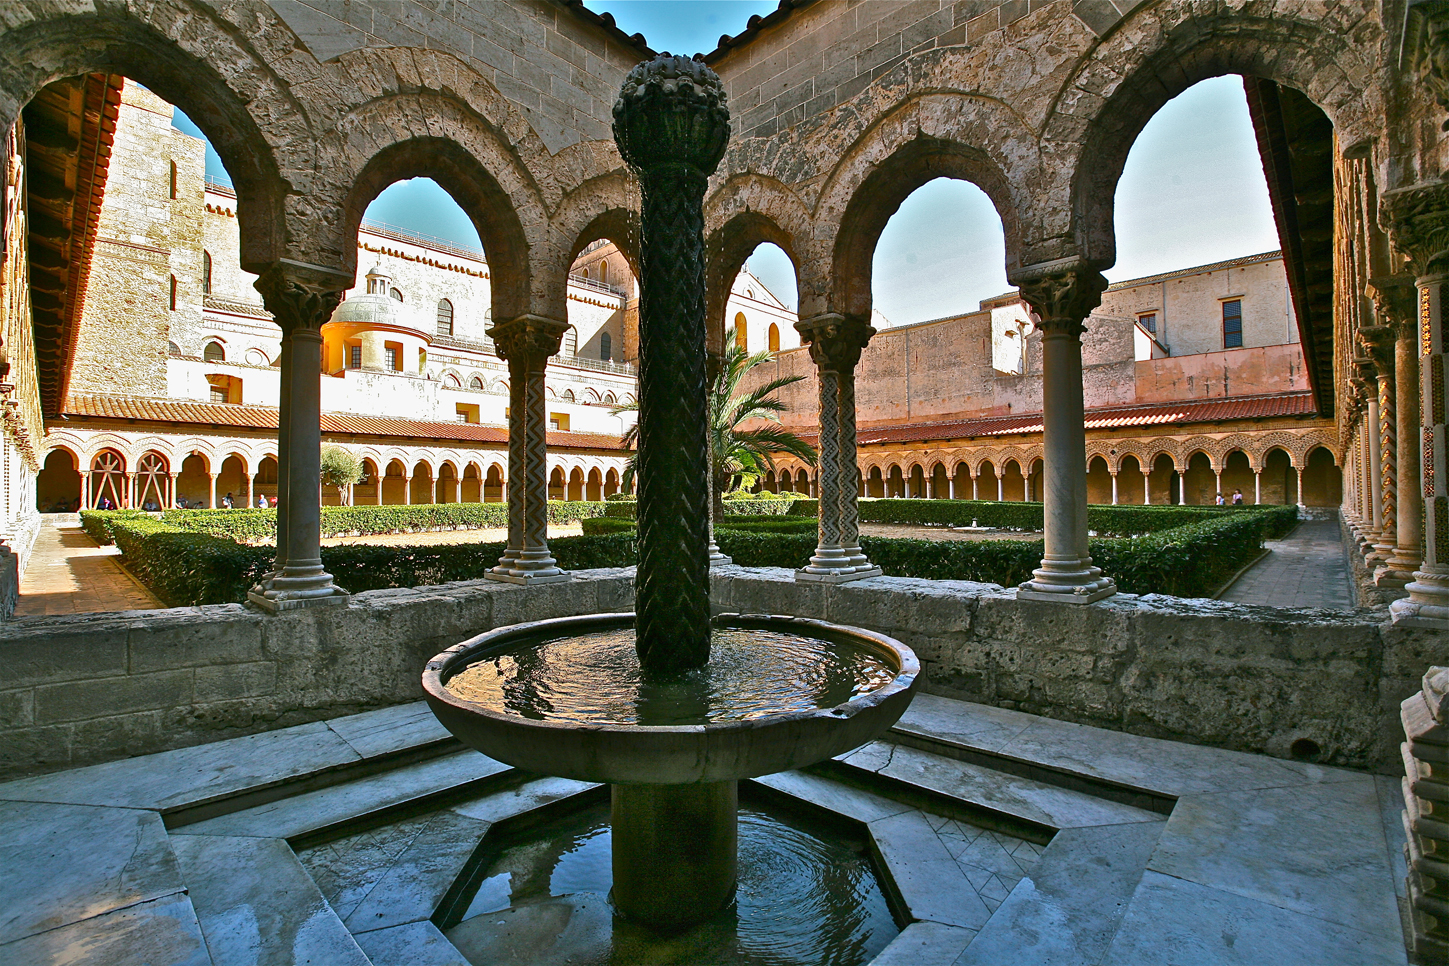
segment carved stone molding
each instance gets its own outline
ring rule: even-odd
[[[1102,294],[1109,285],[1103,276],[1079,258],[1065,258],[1024,268],[1009,279],[1016,286],[1036,317],[1036,327],[1047,334],[1064,334],[1079,335],[1085,331],[1085,320],[1100,303]]]
[[[1378,324],[1392,329],[1395,338],[1415,335],[1417,331],[1417,306],[1418,294],[1413,278],[1405,275],[1395,275],[1371,278],[1366,286],[1366,292],[1374,303]]]
[[[1404,50],[1409,68],[1423,87],[1430,91],[1439,106],[1449,112],[1449,8],[1437,0],[1415,0],[1406,11]],[[1449,121],[1445,121],[1440,128],[1449,131]]]

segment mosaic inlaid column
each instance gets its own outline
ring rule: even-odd
[[[1422,529],[1422,491],[1420,485],[1419,414],[1419,357],[1415,327],[1410,320],[1397,328],[1395,346],[1395,494],[1395,542],[1392,552],[1375,574],[1375,581],[1379,586],[1404,587],[1422,565],[1421,533]]]
[[[1116,593],[1115,583],[1092,564],[1088,544],[1086,458],[1081,339],[1087,316],[1098,305],[1107,280],[1074,257],[1022,270],[1013,280],[1036,317],[1037,328],[1042,331],[1044,480],[1044,558],[1031,579],[1018,586],[1018,599],[1089,603]]]
[[[553,560],[547,544],[547,419],[545,392],[546,360],[558,351],[567,323],[525,314],[486,330],[499,356],[509,363],[510,377],[508,497],[509,542],[498,564],[484,575],[489,579],[518,583],[546,583],[571,579]]]
[[[282,261],[261,275],[255,283],[265,305],[285,334],[280,378],[282,387],[278,449],[279,465],[287,467],[284,476],[279,475],[279,524],[277,561],[272,572],[248,593],[249,602],[271,612],[311,606],[345,605],[349,597],[323,568],[320,551],[321,471],[320,446],[322,326],[330,319],[344,290],[353,282],[350,275],[314,266]],[[287,523],[280,527],[283,512]]]
[[[831,312],[795,323],[817,369],[820,398],[819,461],[820,465],[819,534],[816,552],[805,567],[796,571],[796,580],[840,583],[881,574],[880,569],[869,562],[859,547],[859,538],[854,373],[860,354],[876,331],[864,321]]]

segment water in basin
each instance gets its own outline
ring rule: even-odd
[[[492,854],[461,921],[443,930],[458,950],[477,966],[598,966],[626,964],[633,966],[858,966],[869,962],[899,933],[858,832],[761,801],[742,803],[739,813],[739,874],[735,902],[718,914],[679,934],[660,935],[616,917],[608,896],[612,883],[608,805],[598,805],[539,825]]]
[[[684,725],[739,721],[770,715],[832,707],[890,684],[897,672],[878,655],[862,648],[771,630],[717,628],[712,631],[709,664],[673,676],[642,676],[636,653],[633,628],[620,628],[531,643],[505,653],[479,659],[444,682],[448,692],[493,711],[536,720],[556,720],[583,724]]]

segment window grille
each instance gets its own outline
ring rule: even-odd
[[[349,347],[349,367],[353,369],[360,369],[362,366],[362,347],[359,345],[353,345]]]
[[[1223,342],[1224,348],[1242,347],[1242,324],[1241,303],[1240,299],[1222,302],[1223,322]]]
[[[211,294],[212,290],[212,260],[209,252],[203,251],[203,265],[202,288],[203,294]]]
[[[438,302],[437,311],[437,335],[451,338],[454,334],[454,311],[452,303],[447,299],[442,299]]]
[[[1156,320],[1156,313],[1150,313],[1139,316],[1139,321],[1142,327],[1149,333],[1156,334],[1157,329]]]
[[[612,342],[611,337],[607,332],[600,335],[600,359],[603,361],[611,361]]]
[[[217,342],[213,341],[207,344],[204,350],[203,359],[207,362],[221,362],[225,360],[225,355],[223,347]]]
[[[398,363],[398,350],[393,347],[387,347],[385,351],[386,355],[387,368],[391,370],[396,370],[399,368]]]

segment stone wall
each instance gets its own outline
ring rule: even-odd
[[[917,650],[927,669],[927,688],[933,692],[1136,733],[1289,757],[1298,741],[1314,742],[1320,762],[1392,770],[1397,767],[1396,709],[1416,689],[1424,668],[1442,658],[1442,634],[1392,628],[1373,617],[1122,594],[1089,609],[1020,601],[997,585],[884,578],[835,587],[795,583],[789,571],[727,567],[712,572],[715,611],[793,614],[857,625],[892,634]],[[569,614],[627,610],[633,601],[630,570],[580,572],[572,582],[529,588],[480,581],[358,594],[349,607],[264,616],[236,605],[137,613],[22,618],[0,625],[0,776],[39,772],[204,742],[419,698],[421,668],[430,655],[494,626]]]

